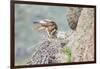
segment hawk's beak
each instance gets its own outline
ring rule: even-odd
[[[45,29],[45,27],[42,27],[42,26],[37,29],[40,31]]]
[[[43,28],[39,22],[33,22],[32,30],[35,31],[36,30],[41,31],[39,30],[44,30],[45,28],[44,26]]]

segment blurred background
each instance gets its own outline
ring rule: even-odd
[[[32,31],[33,22],[36,21],[38,21],[44,19],[48,19],[52,20],[56,22],[58,26],[58,30],[60,31],[64,31],[62,32],[66,31],[66,33],[69,29],[67,21],[67,16],[66,18],[67,13],[67,9],[66,7],[54,6],[38,5],[20,4],[16,4],[15,7],[15,65],[25,65],[25,59],[26,59],[30,56],[31,56],[34,51],[33,50],[33,49],[38,42],[40,42],[40,40],[43,36],[43,34],[41,32],[37,31]]]

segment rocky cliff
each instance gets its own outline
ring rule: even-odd
[[[94,60],[94,9],[92,8],[77,8],[75,9],[69,8],[69,11],[74,13],[68,13],[68,19],[67,17],[69,24],[70,28],[71,28],[69,33],[67,34],[66,35],[67,38],[60,40],[62,39],[58,39],[50,41],[46,40],[46,39],[41,42],[38,47],[35,48],[32,56],[27,60],[27,64],[30,65],[39,64],[43,64],[60,63],[75,62],[92,61]]]
[[[93,61],[94,59],[94,9],[92,8],[83,8],[83,11],[82,9],[81,14],[79,18],[78,23],[76,30],[75,32],[74,30],[74,32],[70,37],[69,41],[68,46],[71,47],[71,48],[73,52],[73,62],[89,61]]]

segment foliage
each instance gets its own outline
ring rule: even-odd
[[[71,62],[72,58],[72,52],[70,48],[67,47],[62,49],[63,53],[67,55],[68,57],[68,62]]]

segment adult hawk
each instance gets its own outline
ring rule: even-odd
[[[36,21],[38,22],[33,22],[33,24],[40,25],[40,27],[39,25],[37,29],[40,30],[46,30],[47,33],[49,38],[56,38],[57,36],[57,32],[58,28],[56,23],[54,21],[47,19],[43,19],[45,20]],[[33,28],[34,28],[34,27],[33,26]]]

